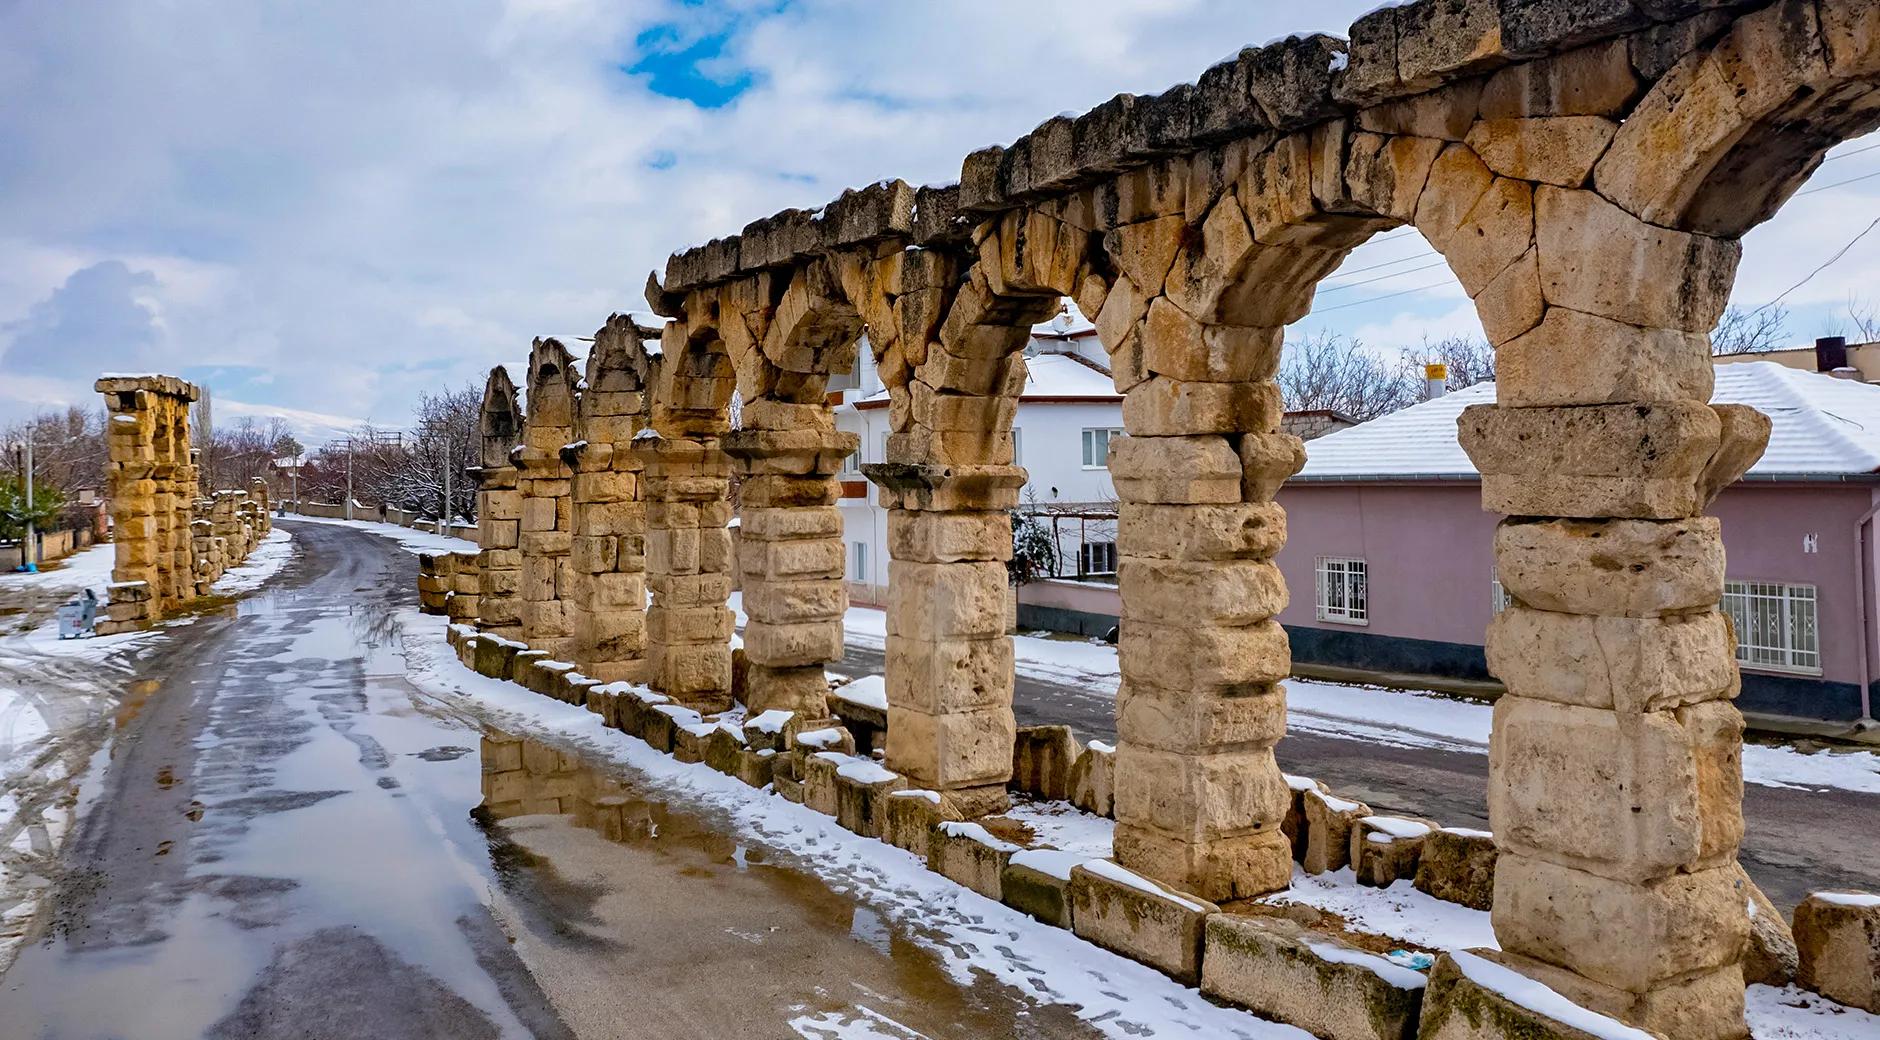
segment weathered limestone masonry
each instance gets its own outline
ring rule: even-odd
[[[478,483],[479,591],[478,628],[503,638],[520,641],[523,633],[521,604],[522,566],[520,538],[523,498],[512,452],[518,447],[522,433],[522,414],[517,399],[517,390],[505,369],[497,365],[489,374],[480,414],[480,458],[474,476]],[[441,610],[443,589],[437,589],[438,606]]]
[[[1122,501],[1123,673],[1115,786],[1119,860],[1207,899],[1245,895],[1286,884],[1278,826],[1287,794],[1269,753],[1283,726],[1284,638],[1271,621],[1287,594],[1270,562],[1285,533],[1272,493],[1300,465],[1299,443],[1281,434],[1273,377],[1283,327],[1308,311],[1316,282],[1372,234],[1409,224],[1442,253],[1474,302],[1499,359],[1500,403],[1465,415],[1461,434],[1484,478],[1485,507],[1508,516],[1497,536],[1498,573],[1517,602],[1489,635],[1491,662],[1512,693],[1496,707],[1490,807],[1502,857],[1493,906],[1502,960],[1592,1007],[1679,1040],[1741,1037],[1744,900],[1729,871],[1742,827],[1732,634],[1720,613],[1721,541],[1703,508],[1761,454],[1767,421],[1749,409],[1712,407],[1707,337],[1729,294],[1743,233],[1773,213],[1835,143],[1880,125],[1880,0],[1424,0],[1367,14],[1345,40],[1312,34],[1249,50],[1159,97],[1120,96],[1079,117],[1057,116],[1011,146],[973,153],[953,188],[878,183],[815,211],[788,211],[674,257],[647,293],[688,373],[730,346],[794,376],[825,376],[857,326],[865,327],[892,397],[889,462],[870,471],[892,512],[889,765],[927,788],[968,791],[1002,783],[1010,766],[1010,650],[995,633],[1002,515],[1025,476],[1011,463],[1009,399],[1023,380],[1022,329],[1065,294],[1095,319],[1124,399],[1128,434],[1111,463]],[[815,430],[814,413],[796,412],[753,429]]]
[[[632,439],[647,422],[649,384],[654,364],[643,341],[660,333],[639,326],[623,315],[613,315],[596,334],[577,411],[576,440],[562,455],[572,468],[574,594],[570,606],[576,648],[573,659],[584,675],[606,682],[641,678],[644,669],[646,509],[641,494],[641,463],[631,449]]]
[[[728,406],[734,379],[722,342],[703,327],[693,339],[683,327],[669,323],[664,331],[659,364],[655,367],[651,424],[633,437],[630,451],[642,469],[646,530],[645,580],[652,596],[646,611],[644,682],[683,705],[706,713],[732,706],[730,641],[735,621],[727,605],[730,569],[730,464],[720,441],[729,428]]]
[[[573,439],[577,392],[573,358],[557,339],[539,338],[533,342],[529,364],[526,411],[522,442],[513,452],[521,501],[519,544],[521,560],[521,639],[558,660],[569,660],[576,645],[571,613],[575,581],[570,555],[574,533],[571,493],[573,474],[562,454]]]
[[[193,385],[174,377],[154,376],[108,376],[95,382],[109,409],[107,481],[113,514],[116,559],[107,618],[98,624],[100,634],[122,631],[159,619],[196,594],[192,526],[198,474],[190,450],[188,413],[199,392]]]

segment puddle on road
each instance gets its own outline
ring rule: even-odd
[[[589,1006],[568,1017],[578,1035],[621,1035],[619,1021],[632,1022],[637,1036],[664,1012],[673,1015],[673,1035],[714,1036],[759,1022],[894,1022],[899,1036],[1087,1036],[1091,1029],[1063,1007],[1039,1008],[990,978],[966,988],[949,976],[936,953],[887,922],[880,914],[803,871],[780,864],[700,819],[643,794],[612,769],[542,743],[492,731],[481,742],[483,802],[475,814],[486,827],[502,888],[529,939],[518,948],[559,1006],[564,993],[583,993]]]

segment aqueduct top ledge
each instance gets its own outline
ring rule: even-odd
[[[1771,0],[1417,0],[1367,13],[1351,26],[1348,39],[1314,32],[1248,48],[1158,96],[1120,94],[1081,115],[1056,115],[1008,146],[983,148],[965,157],[958,184],[915,188],[895,178],[850,191],[818,210],[791,209],[749,223],[741,232],[671,255],[662,278],[650,276],[647,297],[657,312],[671,316],[680,308],[679,295],[844,248],[895,238],[924,246],[967,240],[976,224],[988,217],[1156,160],[1230,140],[1303,130],[1517,63],[1628,35],[1631,61],[1641,81],[1653,81],[1690,49],[1692,37],[1718,33],[1741,13],[1770,5]]]

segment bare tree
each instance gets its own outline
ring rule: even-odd
[[[1866,343],[1880,340],[1880,309],[1867,299],[1850,294],[1847,303],[1847,318],[1852,327],[1852,338],[1859,342]],[[1829,335],[1843,334],[1839,328],[1828,333]]]
[[[1770,351],[1781,347],[1786,341],[1788,312],[1784,306],[1778,304],[1753,310],[1746,310],[1737,306],[1728,306],[1711,335],[1712,353],[1718,355],[1732,355]]]
[[[1450,392],[1496,379],[1494,348],[1484,339],[1464,336],[1451,336],[1432,342],[1426,338],[1418,354],[1422,360],[1406,357],[1407,367],[1411,370],[1405,374],[1420,388],[1423,380],[1422,365],[1429,362],[1443,363],[1448,369],[1446,387]]]
[[[1286,346],[1278,380],[1288,410],[1334,410],[1361,422],[1394,411],[1416,401],[1421,378],[1413,385],[1403,377],[1400,364],[1389,363],[1369,351],[1356,339],[1348,339],[1330,331],[1318,331]]]

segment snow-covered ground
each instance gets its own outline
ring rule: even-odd
[[[100,589],[109,582],[115,559],[115,546],[110,543],[99,543],[62,558],[47,569],[32,574],[15,571],[0,571],[0,597],[14,591],[34,590],[55,593],[63,591],[77,592],[88,587]]]
[[[649,792],[763,845],[776,861],[815,873],[834,888],[880,914],[936,953],[951,976],[965,986],[989,976],[1029,994],[1038,1001],[1065,1005],[1106,1035],[1121,1037],[1184,1035],[1302,1039],[1305,1033],[1217,1005],[1155,972],[1030,919],[927,871],[916,856],[843,830],[830,818],[697,764],[683,764],[622,733],[604,728],[593,713],[531,693],[515,684],[484,677],[463,666],[445,642],[446,619],[413,611],[398,615],[409,676],[420,689],[454,703],[470,702],[508,732],[567,740],[600,759],[628,767]],[[1286,898],[1340,914],[1356,929],[1438,949],[1495,948],[1489,914],[1435,900],[1402,881],[1385,890],[1361,887],[1349,869],[1316,877],[1299,874]],[[1748,1011],[1754,1034],[1764,1040],[1850,1040],[1880,1035],[1880,1017],[1833,1005],[1800,991],[1751,987]],[[1062,807],[1023,801],[1008,815],[1032,827],[1037,840],[1082,856],[1101,857],[1109,853],[1111,821]],[[797,1017],[788,1024],[802,1037],[910,1038],[918,1035],[864,1007]]]

